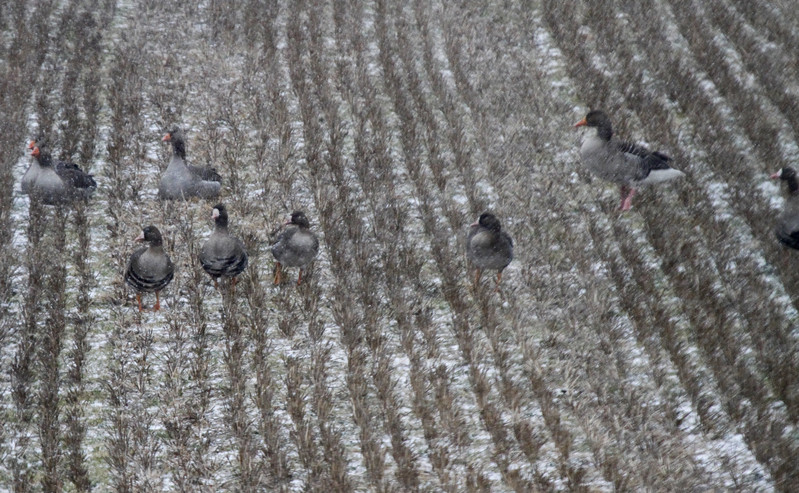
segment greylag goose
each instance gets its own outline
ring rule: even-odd
[[[483,269],[497,270],[497,289],[499,285],[503,269],[513,260],[513,243],[511,237],[501,229],[501,223],[492,213],[484,212],[475,223],[471,225],[467,237],[466,251],[468,259],[477,268],[474,280],[475,285],[479,284],[480,277]]]
[[[603,111],[595,110],[590,112],[574,126],[577,127],[586,126],[596,128],[596,133],[587,133],[581,147],[581,157],[584,164],[590,171],[602,179],[619,185],[621,194],[620,210],[629,210],[637,188],[641,186],[667,181],[685,175],[682,171],[673,168],[669,165],[671,158],[657,151],[652,152],[638,145],[613,138],[612,126],[609,117]]]
[[[221,183],[221,177],[214,168],[188,165],[186,161],[186,149],[185,138],[181,129],[176,128],[164,135],[162,140],[171,143],[173,148],[173,154],[169,164],[161,178],[158,195],[160,199],[171,200],[187,199],[193,197],[208,199],[217,197],[220,193]]]
[[[242,242],[237,238],[231,236],[228,230],[228,215],[224,204],[219,204],[214,207],[212,215],[215,222],[215,227],[211,236],[203,246],[199,257],[202,267],[214,279],[214,284],[218,289],[218,277],[224,277],[232,278],[232,286],[236,285],[236,277],[248,266],[248,255]]]
[[[45,146],[44,141],[40,139],[39,142],[33,141],[29,145],[34,160],[22,179],[22,190],[47,205],[56,205],[68,203],[81,199],[85,200],[89,198],[96,189],[97,185],[92,175],[85,173],[76,164],[62,161],[54,161],[49,151]]]
[[[154,312],[160,310],[160,301],[159,292],[170,283],[174,275],[174,266],[171,260],[164,250],[161,233],[156,227],[151,225],[144,228],[142,232],[134,241],[141,242],[148,242],[148,246],[138,249],[131,255],[125,271],[125,281],[136,290],[136,295],[139,311],[142,312],[141,292],[155,292],[156,298],[156,303],[153,308]]]
[[[795,169],[791,167],[786,167],[769,176],[773,179],[780,179],[786,182],[788,186],[789,193],[783,210],[778,217],[775,229],[775,233],[780,242],[789,247],[795,249],[799,249],[799,183]]]
[[[277,242],[270,248],[277,261],[275,271],[274,284],[280,284],[282,280],[282,266],[300,268],[297,282],[298,286],[302,279],[302,268],[313,260],[318,253],[319,243],[315,234],[309,230],[310,224],[304,213],[300,211],[296,211],[291,214],[291,219],[284,224],[288,227],[279,235]]]
[[[41,166],[37,159],[32,159],[30,165],[24,174],[21,180],[21,191],[26,194],[28,194],[33,185],[33,184],[41,173]],[[31,152],[35,146],[36,148],[36,142],[42,140],[41,137],[37,136],[29,142],[27,149]]]

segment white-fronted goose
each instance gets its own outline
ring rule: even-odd
[[[203,246],[199,257],[202,267],[214,279],[214,284],[218,289],[218,278],[223,277],[232,278],[232,285],[235,286],[236,278],[248,266],[248,255],[242,242],[237,238],[230,235],[228,228],[228,215],[224,204],[219,204],[214,207],[212,214],[215,222],[215,227],[213,233]]]
[[[148,246],[138,249],[131,255],[125,271],[125,281],[136,290],[136,295],[139,311],[142,312],[141,292],[156,292],[156,303],[152,309],[157,312],[160,308],[160,301],[159,292],[170,283],[174,275],[174,266],[171,260],[164,250],[161,233],[156,227],[151,225],[144,228],[142,232],[134,241],[141,242],[148,242]]]
[[[298,286],[302,279],[302,268],[313,260],[318,253],[319,243],[315,234],[309,230],[310,224],[304,213],[300,211],[294,211],[291,216],[290,220],[285,223],[286,227],[279,237],[277,241],[271,248],[272,254],[277,260],[275,271],[274,284],[280,284],[282,280],[282,266],[300,268],[297,282]]]
[[[207,199],[215,198],[219,195],[221,186],[221,177],[213,167],[207,167],[191,166],[186,163],[186,149],[185,138],[181,129],[175,128],[164,136],[162,140],[171,143],[173,148],[173,154],[169,164],[161,178],[158,195],[160,199],[171,200],[181,200],[196,197]]]
[[[491,213],[483,212],[477,221],[471,225],[468,233],[466,246],[467,256],[476,269],[474,284],[478,284],[483,269],[497,270],[497,288],[501,280],[502,271],[513,260],[513,243],[511,238],[506,232],[502,230],[500,221]]]
[[[771,179],[780,179],[786,182],[788,187],[788,194],[783,211],[778,216],[775,228],[775,233],[780,242],[789,247],[795,249],[799,249],[799,183],[795,169],[791,167],[786,167],[771,175]]]
[[[595,110],[590,112],[574,126],[577,127],[586,126],[596,128],[596,132],[586,134],[580,151],[583,163],[589,170],[601,179],[619,184],[621,193],[621,210],[629,210],[637,188],[643,185],[653,184],[684,176],[683,172],[673,168],[669,164],[671,158],[657,151],[653,152],[635,144],[614,139],[610,119],[603,111]]]

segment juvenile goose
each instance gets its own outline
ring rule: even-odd
[[[318,253],[319,243],[315,234],[310,231],[310,224],[304,213],[300,211],[294,211],[291,216],[290,220],[285,223],[286,229],[282,232],[277,241],[271,248],[272,254],[277,260],[275,271],[274,284],[280,284],[282,280],[282,266],[295,267],[300,267],[297,283],[299,285],[302,279],[302,268],[313,260]]]
[[[575,127],[586,126],[596,128],[596,132],[586,134],[580,151],[583,163],[590,171],[602,179],[619,185],[621,194],[620,210],[629,210],[637,188],[641,186],[670,180],[685,175],[682,171],[672,168],[669,164],[671,158],[657,151],[652,152],[638,145],[613,138],[612,126],[608,115],[600,110],[589,111],[586,117],[576,123]]]
[[[484,211],[476,222],[471,225],[467,237],[466,249],[468,258],[476,268],[474,283],[478,284],[483,269],[497,270],[497,288],[501,280],[502,270],[513,260],[513,243],[511,237],[501,229],[501,222],[492,214]]]
[[[54,162],[49,150],[40,142],[31,142],[29,146],[34,161],[23,177],[22,184],[23,191],[49,205],[56,205],[68,203],[81,199],[87,200],[96,189],[97,185],[92,175],[85,173],[76,164],[62,161]]]
[[[160,301],[159,292],[170,283],[174,275],[174,266],[169,257],[164,251],[161,233],[156,227],[151,225],[144,228],[142,232],[134,241],[139,242],[146,242],[150,245],[135,251],[130,258],[125,271],[125,281],[136,290],[136,295],[139,311],[142,312],[141,292],[156,292],[156,303],[153,308],[154,312],[160,310]]]
[[[775,229],[775,233],[780,242],[789,247],[795,249],[799,249],[799,183],[795,169],[791,167],[786,167],[769,176],[773,179],[781,179],[787,183],[789,194],[786,200],[784,208],[777,218]]]
[[[232,286],[236,285],[236,277],[248,266],[248,255],[242,242],[237,238],[231,236],[228,230],[228,215],[224,204],[219,204],[214,207],[212,215],[215,222],[214,232],[203,246],[199,257],[203,268],[214,279],[214,285],[218,288],[218,277],[225,277],[232,278]]]
[[[158,195],[160,199],[171,200],[178,200],[196,197],[207,199],[218,197],[221,186],[221,177],[214,168],[188,165],[186,161],[186,149],[185,138],[181,129],[176,128],[164,135],[162,140],[171,143],[173,148],[173,155],[167,168],[161,178]]]

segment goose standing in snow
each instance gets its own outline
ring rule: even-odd
[[[300,211],[294,211],[291,216],[290,220],[285,223],[287,227],[280,235],[277,241],[271,248],[272,253],[277,261],[275,269],[274,285],[282,283],[282,266],[300,268],[297,282],[298,286],[302,279],[302,268],[313,260],[318,253],[319,243],[315,234],[309,230],[310,224],[304,213]]]
[[[502,230],[500,221],[491,213],[483,212],[477,221],[471,225],[467,237],[466,251],[468,259],[477,268],[473,284],[478,285],[483,269],[497,270],[497,290],[501,279],[503,270],[513,260],[513,243],[511,238],[506,232]]]
[[[215,222],[214,231],[206,243],[202,247],[199,258],[203,268],[213,278],[215,287],[218,288],[218,277],[227,277],[232,279],[232,286],[236,285],[236,277],[244,271],[248,264],[248,255],[242,242],[237,238],[231,236],[228,230],[228,215],[224,204],[219,204],[214,207],[212,215]]]
[[[609,117],[603,111],[595,110],[590,112],[574,126],[577,127],[586,126],[596,128],[596,132],[586,134],[580,151],[582,160],[587,168],[601,179],[619,184],[621,193],[621,210],[629,210],[637,188],[643,185],[653,184],[684,176],[683,172],[673,168],[669,165],[671,158],[657,151],[652,152],[638,145],[613,138],[612,126]]]
[[[221,177],[214,168],[188,165],[186,161],[186,149],[185,138],[181,129],[176,128],[164,135],[162,140],[171,143],[173,148],[173,154],[169,164],[161,178],[158,195],[160,199],[169,200],[180,200],[195,197],[207,199],[214,198],[219,195],[221,186]]]
[[[170,283],[174,275],[174,266],[171,260],[164,250],[162,237],[160,232],[156,227],[151,225],[144,228],[142,232],[134,241],[141,242],[146,242],[150,245],[137,250],[131,255],[125,271],[125,281],[136,290],[136,295],[139,311],[142,312],[141,292],[155,292],[156,298],[156,303],[153,308],[154,312],[160,310],[160,301],[159,292]]]
[[[795,169],[791,167],[786,167],[769,176],[773,179],[781,179],[787,183],[789,194],[786,200],[784,208],[778,217],[775,229],[775,233],[780,242],[789,247],[795,249],[799,249],[799,183]]]
[[[22,191],[26,193],[48,205],[57,205],[69,203],[80,199],[85,200],[89,198],[96,189],[97,185],[92,175],[85,173],[76,164],[62,161],[54,161],[47,147],[44,139],[39,138],[31,142],[28,147],[34,160],[22,179],[21,184]]]

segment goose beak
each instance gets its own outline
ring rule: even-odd
[[[35,147],[36,143],[36,142],[32,140],[28,145],[27,147],[30,151],[31,150]]]
[[[166,133],[162,139],[162,141],[166,142],[171,141],[171,135],[172,134],[168,133],[167,134]]]
[[[40,155],[40,150],[38,147],[34,146],[31,154],[33,157],[38,158]]]
[[[140,242],[144,241],[144,233],[143,231],[139,234],[140,235],[136,237],[134,241],[136,242]]]
[[[479,226],[479,221],[480,220],[476,221],[469,226],[471,227],[475,227]]]
[[[770,178],[773,179],[777,179],[781,178],[782,170],[779,171],[770,175]]]
[[[573,126],[575,127],[586,126],[587,124],[586,118],[584,118],[582,119]]]
[[[212,213],[212,217],[213,219],[217,219],[218,218],[220,214],[218,209],[214,208]]]

